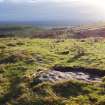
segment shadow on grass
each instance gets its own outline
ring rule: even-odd
[[[1,99],[0,97],[0,104],[3,105],[7,105],[5,104],[13,99],[16,99],[21,93],[21,91],[19,87],[19,85],[21,81],[22,80],[18,77],[14,78],[12,78],[14,79],[10,81],[12,81],[9,89],[9,92],[5,94]]]
[[[53,89],[55,93],[59,96],[63,97],[68,98],[72,96],[73,97],[81,95],[85,95],[91,93],[93,89],[87,84],[79,82],[75,82],[69,81],[68,82],[60,83],[53,86]]]

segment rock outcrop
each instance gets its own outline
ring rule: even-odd
[[[73,71],[75,72],[71,71],[73,72],[68,71],[70,72],[63,72],[54,70],[51,70],[47,71],[42,71],[38,72],[35,76],[34,74],[34,81],[38,82],[36,83],[48,82],[48,81],[52,83],[61,82],[62,81],[73,80],[77,80],[85,82],[101,82],[102,81],[101,77],[92,75],[84,72],[79,72]]]

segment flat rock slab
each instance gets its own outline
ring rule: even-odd
[[[77,80],[85,82],[101,82],[102,81],[102,77],[101,77],[97,75],[90,74],[85,72],[80,72],[76,71],[72,72],[74,71],[70,72],[72,71],[67,72],[63,72],[54,70],[50,70],[48,71],[41,71],[34,75],[34,80],[41,83],[42,82],[48,82],[49,81],[53,83],[64,81],[69,80]]]

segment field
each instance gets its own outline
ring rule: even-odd
[[[79,67],[94,69],[100,70],[98,71],[100,72],[105,71],[105,39],[99,38],[74,39],[36,39],[25,37],[27,38],[12,37],[9,37],[5,38],[0,38],[0,105],[105,105],[105,81],[104,76],[102,82],[98,83],[89,83],[76,80],[72,81],[62,81],[58,83],[55,83],[45,82],[37,84],[34,82],[34,78],[33,75],[35,75],[38,71],[42,70],[44,71],[49,70],[55,66],[72,67],[72,68]]]

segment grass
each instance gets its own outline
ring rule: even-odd
[[[32,76],[36,71],[40,69],[44,70],[49,69],[56,65],[63,66],[78,67],[95,68],[101,70],[105,70],[105,39],[100,39],[96,41],[96,40],[92,38],[86,39],[68,39],[64,40],[50,39],[39,39],[23,38],[19,38],[15,37],[11,38],[7,37],[9,38],[0,38],[0,105],[54,105],[105,105],[105,85],[104,78],[102,83],[91,84],[78,82],[79,81],[68,81],[55,84],[47,83],[38,84],[38,85],[34,84]]]

